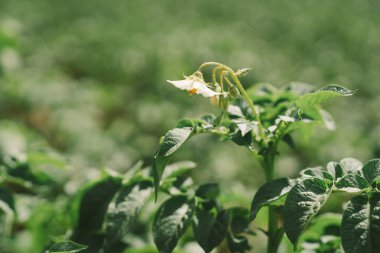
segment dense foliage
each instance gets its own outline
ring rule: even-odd
[[[375,240],[360,231],[353,235],[348,233],[356,222],[371,224],[371,220],[359,216],[353,223],[345,223],[353,214],[376,209],[378,182],[372,180],[360,162],[350,159],[327,165],[327,169],[311,169],[317,174],[309,175],[302,169],[347,157],[355,157],[364,162],[380,156],[379,125],[380,62],[377,56],[380,46],[378,1],[283,2],[275,1],[189,1],[185,3],[167,0],[159,1],[93,1],[0,0],[0,180],[0,252],[13,253],[52,251],[89,252],[99,249],[112,252],[157,252],[155,242],[160,247],[176,247],[174,251],[196,253],[216,248],[220,252],[228,252],[228,246],[238,252],[250,248],[253,253],[266,251],[267,221],[272,212],[285,213],[288,197],[297,198],[296,189],[308,190],[309,182],[317,183],[321,186],[311,191],[320,201],[327,197],[318,190],[332,191],[318,212],[299,212],[306,223],[290,229],[284,217],[278,216],[277,228],[284,228],[292,242],[298,242],[298,251],[332,252],[338,248],[344,236],[364,237],[364,245],[342,244],[346,248],[368,251]],[[276,161],[273,175],[260,171],[267,148],[265,143],[250,134],[257,131],[257,121],[239,92],[221,107],[211,107],[208,99],[179,92],[164,81],[182,78],[182,73],[191,74],[199,63],[209,60],[218,60],[236,68],[242,66],[253,67],[253,72],[239,77],[255,105],[266,109],[260,112],[271,152]],[[301,106],[307,108],[311,96],[332,90],[322,88],[329,83],[341,84],[356,92],[355,96],[326,103],[326,110],[304,114],[297,109]],[[172,240],[166,240],[159,231],[152,233],[152,226],[162,228],[160,221],[181,203],[188,209],[182,216],[176,216],[184,225],[183,230],[174,233]],[[291,252],[293,247],[285,235],[279,247],[279,252]],[[165,146],[166,141],[181,141],[179,146]],[[276,129],[287,126],[283,136],[276,135]],[[169,130],[162,140],[160,148],[156,150],[159,137]],[[355,170],[346,169],[350,162],[356,163]],[[211,70],[205,70],[204,78],[211,78]],[[277,178],[274,183],[264,182],[270,177]],[[293,80],[317,84],[311,86]],[[282,238],[282,231],[278,229],[277,236]],[[159,194],[155,203],[155,190]]]

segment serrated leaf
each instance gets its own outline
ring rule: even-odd
[[[271,202],[275,201],[280,198],[284,195],[288,193],[295,184],[295,180],[287,178],[281,178],[268,182],[259,188],[254,197],[251,205],[250,218],[252,220],[254,220],[260,208],[271,203]]]
[[[362,171],[365,178],[370,184],[378,177],[380,176],[380,159],[374,159],[369,161],[363,166]]]
[[[165,168],[169,161],[169,156],[179,149],[178,148],[191,136],[193,129],[189,127],[185,127],[183,128],[176,128],[168,131],[162,139],[159,146],[157,151],[154,157],[153,171],[154,175],[154,184],[156,196],[158,191],[159,183],[161,179],[164,172]]]
[[[180,238],[186,230],[192,218],[194,208],[194,204],[192,200],[190,201],[184,196],[175,196],[163,203],[158,210],[153,223],[153,233],[154,241],[160,253],[171,253],[176,246]]]
[[[379,251],[380,247],[380,242],[379,238],[380,232],[380,193],[376,192],[370,197],[366,194],[359,195],[350,200],[343,214],[341,235],[342,241],[342,245],[346,253],[375,253]]]
[[[303,110],[303,112],[308,112],[306,111],[312,110],[317,106],[324,102],[325,102],[333,98],[341,96],[349,96],[354,94],[354,92],[348,89],[341,86],[335,85],[329,85],[314,92],[305,94],[299,97],[296,101],[297,106],[301,107]]]
[[[335,185],[337,189],[351,193],[360,192],[369,187],[369,185],[365,178],[357,174],[350,174],[343,176]]]
[[[108,208],[107,214],[106,239],[106,244],[109,246],[116,242],[120,241],[124,236],[128,234],[134,224],[137,217],[140,211],[150,196],[153,186],[151,180],[144,180],[142,181],[132,182],[123,186],[119,191],[114,199],[110,204]]]
[[[284,218],[284,226],[285,232],[289,239],[293,244],[296,247],[299,238],[301,234],[306,228],[311,220],[321,208],[326,201],[331,191],[326,183],[322,179],[316,178],[311,178],[297,183],[289,192],[285,204],[283,212]]]
[[[203,210],[197,210],[195,218],[193,222],[193,233],[197,242],[203,249],[207,253],[208,253],[217,246],[223,241],[226,235],[229,221],[228,215],[226,211],[219,212],[216,216],[207,211]]]
[[[347,158],[343,159],[339,162],[342,164],[344,172],[347,174],[352,173],[356,173],[360,172],[363,166],[362,162],[354,158]]]
[[[49,253],[72,253],[79,252],[84,250],[89,247],[88,246],[76,243],[72,241],[61,241],[63,242],[58,242],[51,246],[49,250]]]

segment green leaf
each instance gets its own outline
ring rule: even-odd
[[[334,178],[328,171],[325,171],[323,167],[319,166],[317,167],[303,169],[300,173],[304,178],[312,178],[327,179],[333,182]]]
[[[369,185],[365,178],[357,174],[348,174],[341,178],[335,185],[337,189],[351,193],[360,192],[369,187]]]
[[[158,191],[159,183],[164,172],[165,168],[169,161],[169,156],[179,149],[182,144],[190,137],[193,130],[193,128],[187,127],[182,128],[176,128],[168,131],[162,139],[155,155],[155,160],[153,166],[154,180],[154,184],[156,196]]]
[[[235,234],[237,234],[245,232],[249,229],[250,221],[250,213],[248,209],[240,207],[232,207],[234,208],[229,208],[228,211],[230,218],[231,222],[230,225],[231,231]]]
[[[250,121],[246,119],[242,118],[237,118],[239,119],[233,119],[232,122],[234,122],[238,127],[240,131],[242,136],[244,136],[249,132],[256,128],[258,124],[257,121]]]
[[[140,211],[150,196],[153,186],[151,180],[141,180],[143,181],[132,182],[125,185],[121,188],[114,199],[110,204],[108,208],[107,217],[106,238],[106,242],[108,246],[120,241],[126,234],[128,234],[134,224],[137,217]]]
[[[301,182],[299,182],[292,188],[288,194],[283,212],[284,218],[284,226],[285,232],[292,243],[296,247],[298,239],[301,234],[306,228],[313,217],[321,208],[326,201],[331,191],[326,183],[322,179],[316,178],[308,179]]]
[[[180,238],[185,232],[192,218],[194,207],[194,200],[189,200],[184,196],[176,196],[171,198],[162,204],[156,214],[153,224],[153,233],[154,241],[160,253],[171,253],[176,246]]]
[[[196,167],[196,163],[189,161],[183,161],[179,162],[173,163],[167,166],[163,175],[162,176],[163,179],[173,178],[177,178],[177,177],[187,173]]]
[[[75,238],[80,238],[84,234],[88,234],[96,232],[100,230],[102,226],[108,206],[115,194],[119,189],[121,185],[122,178],[120,177],[109,174],[98,180],[86,186],[82,192],[78,209],[78,218],[76,227],[73,235],[74,241],[83,242]]]
[[[168,156],[172,154],[189,138],[192,131],[192,128],[186,127],[184,128],[176,128],[168,131],[163,140],[159,148],[158,155],[163,156]]]
[[[72,253],[79,252],[84,250],[89,246],[79,244],[72,241],[61,241],[63,242],[58,242],[51,246],[49,250],[49,253]]]
[[[372,253],[379,252],[380,246],[380,242],[379,238],[380,232],[380,193],[376,192],[369,196],[364,194],[357,196],[350,200],[343,214],[341,235],[342,241],[342,245],[346,253]]]
[[[207,211],[203,210],[197,210],[195,218],[193,222],[193,233],[196,240],[206,253],[208,253],[217,246],[223,241],[226,235],[229,221],[229,218],[227,212],[223,210],[224,211],[219,212],[216,216]]]
[[[369,161],[363,166],[362,171],[365,178],[370,184],[377,178],[380,176],[380,159],[374,159]]]
[[[228,233],[227,236],[227,241],[229,250],[233,253],[244,253],[250,250],[251,248],[248,241],[246,237],[232,234],[233,233]]]
[[[281,178],[268,182],[258,189],[251,204],[250,219],[253,220],[255,219],[257,214],[261,207],[269,204],[274,201],[278,200],[280,198],[284,195],[288,193],[295,184],[295,180],[287,178]]]
[[[308,112],[306,111],[312,110],[317,106],[324,102],[325,102],[333,98],[341,96],[349,96],[354,94],[355,92],[341,86],[335,85],[329,85],[314,92],[305,94],[299,97],[296,101],[297,106],[301,107],[303,110],[303,112]]]
[[[340,178],[343,177],[344,173],[343,165],[338,162],[329,162],[327,165],[327,169],[330,175],[331,174],[334,178],[336,180]]]
[[[347,174],[354,173],[360,173],[363,166],[362,162],[354,158],[346,158],[340,161],[341,165],[342,164],[344,172]]]
[[[220,193],[220,189],[218,184],[216,183],[208,183],[199,186],[195,193],[196,195],[197,196],[206,199],[215,199]]]
[[[11,210],[15,211],[15,202],[12,193],[8,190],[7,189],[0,186],[0,201],[4,202]]]

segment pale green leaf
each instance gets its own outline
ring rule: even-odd
[[[79,244],[72,241],[61,241],[63,242],[58,242],[51,246],[49,250],[49,253],[72,253],[79,252],[84,250],[89,246]]]

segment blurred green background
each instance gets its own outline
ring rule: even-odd
[[[380,155],[380,2],[373,0],[300,1],[198,0],[189,1],[157,0],[99,1],[0,0],[0,152],[14,155],[22,154],[25,150],[48,146],[64,156],[69,162],[76,177],[83,181],[93,177],[98,169],[106,166],[123,172],[141,159],[149,166],[160,137],[180,119],[218,112],[205,98],[196,96],[191,97],[167,84],[166,79],[175,80],[193,72],[204,61],[218,61],[234,68],[249,67],[254,69],[242,80],[247,87],[259,82],[269,82],[279,87],[292,81],[297,81],[314,84],[319,87],[334,83],[358,91],[354,97],[338,100],[326,106],[336,120],[337,130],[333,133],[319,127],[309,139],[296,138],[297,149],[291,150],[284,145],[281,149],[282,156],[277,163],[277,176],[288,176],[307,166],[314,166],[347,157],[354,157],[364,161]],[[231,143],[220,143],[213,137],[201,136],[193,139],[174,159],[196,161],[198,166],[193,175],[195,182],[216,181],[227,187],[226,193],[236,192],[248,204],[254,192],[264,181],[264,177],[247,150]]]

